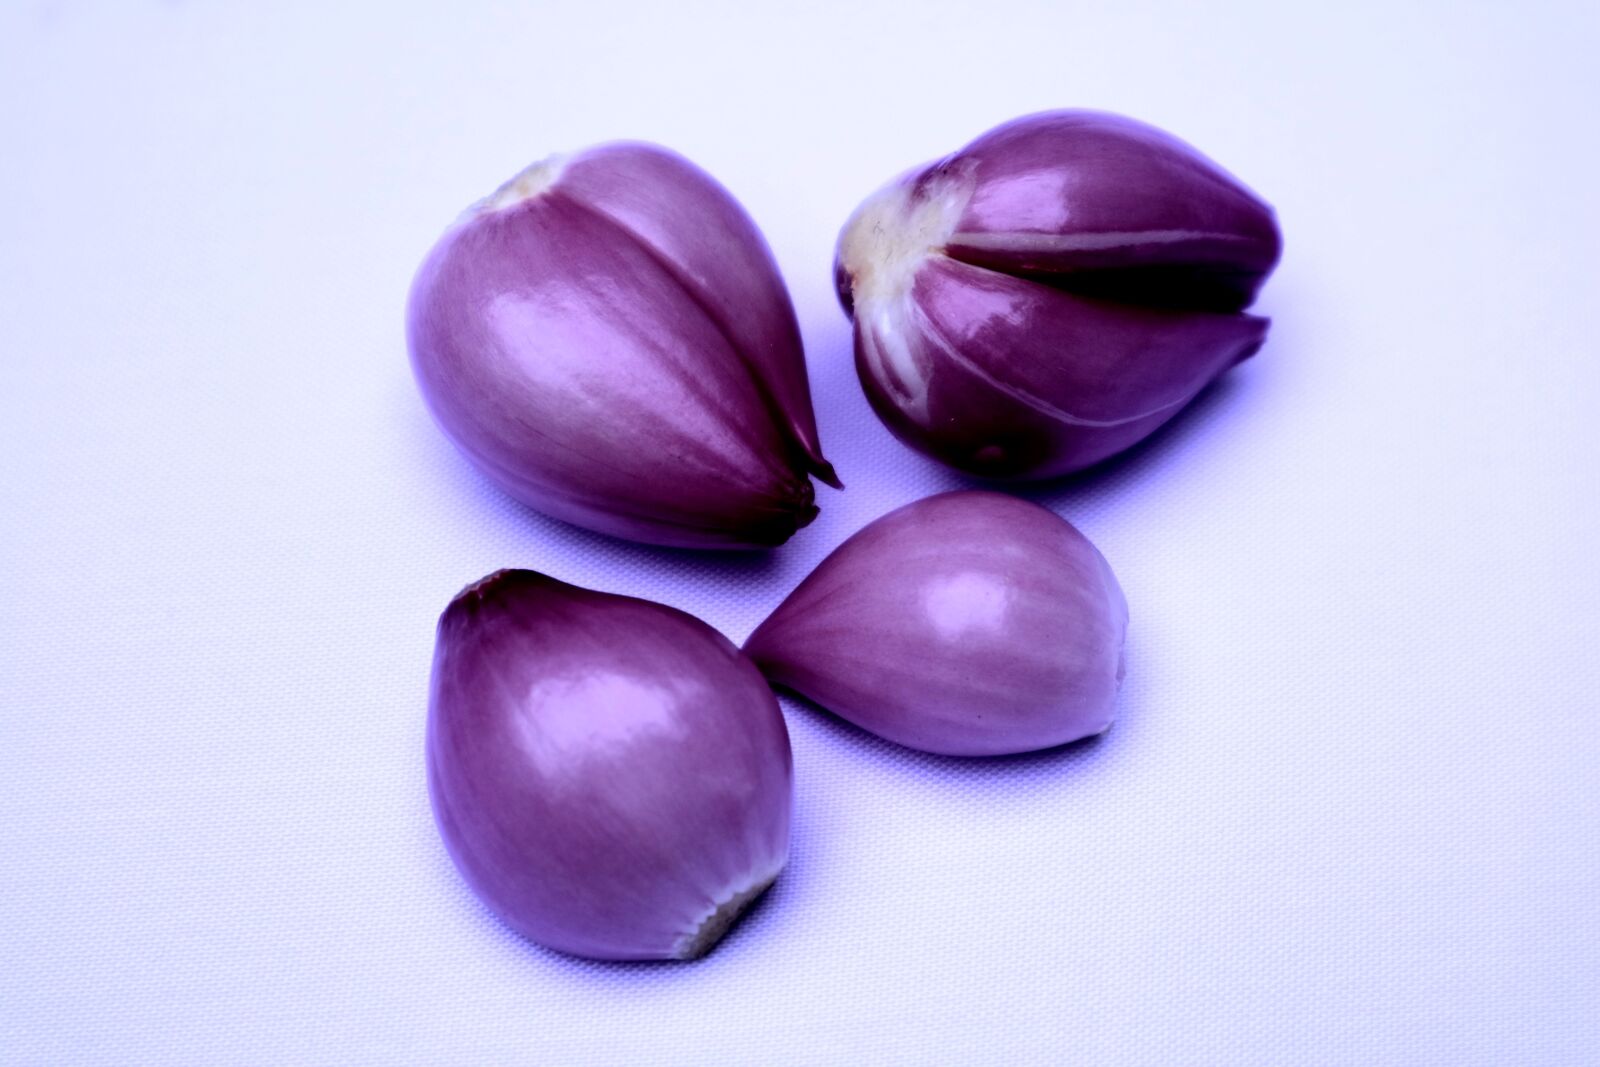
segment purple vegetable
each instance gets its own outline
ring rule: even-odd
[[[1035,751],[1108,730],[1124,669],[1123,646],[1128,610],[1117,582],[1101,553],[1070,524],[1038,505],[994,492],[964,491],[934,496],[896,510],[863,528],[823,561],[751,636],[744,649],[773,682],[791,688],[858,726],[908,747],[949,755],[976,756]]]
[[[477,895],[508,924],[532,940],[567,953],[602,959],[694,958],[709,950],[747,906],[776,879],[787,858],[793,770],[787,732],[775,700],[757,669],[717,632],[684,612],[642,600],[581,589],[534,572],[506,569],[463,590],[446,609],[438,626],[427,735],[428,779],[436,820],[451,856]]]
[[[622,142],[534,164],[466,213],[437,243],[418,273],[409,299],[408,332],[412,366],[427,403],[446,434],[482,472],[515,498],[557,518],[617,536],[669,546],[728,548],[781,544],[816,515],[809,475],[840,485],[820,450],[795,314],[771,253],[750,218],[721,186],[687,160],[657,146]]]
[[[834,272],[842,301],[854,319],[857,370],[873,408],[900,440],[958,469],[993,478],[1047,478],[1083,469],[1137,443],[1174,415],[1210,381],[1261,347],[1269,321],[1243,313],[1279,258],[1281,241],[1272,209],[1224,170],[1172,136],[1128,118],[1086,111],[1054,111],[1016,119],[985,134],[955,154],[909,172],[865,201],[841,233]]]

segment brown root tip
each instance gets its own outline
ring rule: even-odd
[[[514,572],[515,568],[502,568],[470,583],[461,589],[452,600],[452,602],[463,600],[472,596],[480,596],[491,586]]]
[[[746,910],[775,882],[777,874],[734,894],[726,900],[721,902],[700,924],[696,930],[681,941],[674,958],[682,960],[698,959],[708,953],[727,933]]]

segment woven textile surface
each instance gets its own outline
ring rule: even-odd
[[[1594,196],[1597,17],[1588,6],[1133,4],[490,5],[66,4],[25,0],[0,10],[0,812],[0,1063],[1059,1064],[1600,1064],[1600,402],[1600,209]],[[785,697],[797,772],[792,861],[772,893],[709,958],[691,965],[603,965],[555,955],[512,936],[470,895],[445,855],[428,810],[422,755],[427,676],[437,613],[462,584],[505,565],[674,604],[739,640],[840,540],[890,508],[967,482],[895,442],[862,398],[829,274],[834,235],[855,204],[885,179],[1019,113],[1070,104],[1125,112],[1172,130],[1223,163],[1278,208],[1287,251],[1258,308],[1275,320],[1268,344],[1144,446],[1089,477],[1027,490],[1095,540],[1122,580],[1133,618],[1118,724],[1102,739],[1019,759],[960,761],[901,750]],[[724,181],[766,231],[802,321],[823,444],[848,489],[819,489],[820,518],[777,552],[720,556],[644,548],[566,527],[507,500],[462,460],[429,420],[407,368],[401,311],[412,271],[455,212],[534,158],[621,136],[670,144]]]

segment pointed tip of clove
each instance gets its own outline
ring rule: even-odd
[[[811,472],[816,478],[832,488],[842,491],[845,487],[837,475],[831,462],[818,458],[812,461]]]

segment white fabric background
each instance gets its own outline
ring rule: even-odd
[[[21,3],[0,11],[0,1055],[9,1063],[607,1063],[1588,1064],[1600,1062],[1600,563],[1599,388],[1594,6],[1179,4],[436,5]],[[513,938],[464,891],[430,823],[422,765],[425,688],[435,616],[459,585],[513,564],[682,606],[738,639],[843,537],[891,507],[960,482],[892,441],[861,398],[828,277],[833,237],[853,205],[886,177],[1018,113],[1064,104],[1113,108],[1165,126],[1215,155],[1279,207],[1288,253],[1260,306],[1277,320],[1267,348],[1150,445],[1097,477],[1036,493],[1095,540],[1119,572],[1133,611],[1129,673],[1117,727],[1102,741],[1011,761],[958,762],[898,750],[786,701],[799,777],[792,863],[770,899],[711,957],[693,966],[598,965],[559,957]],[[767,230],[800,309],[825,447],[848,485],[788,547],[765,556],[710,558],[594,538],[508,503],[457,457],[425,416],[405,364],[400,307],[413,268],[455,211],[534,158],[622,135],[669,143],[720,176]]]

